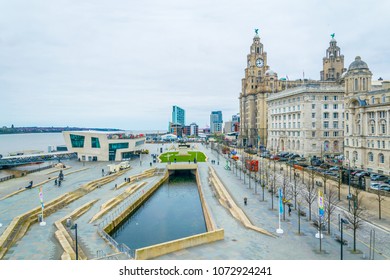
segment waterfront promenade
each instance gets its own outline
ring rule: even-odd
[[[159,257],[159,259],[274,259],[320,260],[331,259],[340,259],[340,243],[334,239],[334,234],[338,234],[337,213],[332,221],[331,235],[324,234],[321,244],[323,250],[319,251],[319,239],[314,237],[318,230],[303,216],[301,220],[301,235],[297,235],[298,227],[298,219],[296,210],[281,223],[284,233],[280,235],[276,234],[278,222],[277,200],[274,201],[275,209],[271,210],[270,193],[265,192],[265,201],[262,201],[261,188],[252,181],[249,189],[248,179],[246,183],[235,170],[225,170],[226,161],[222,156],[200,144],[195,144],[198,149],[206,153],[209,161],[198,164],[204,195],[212,216],[218,227],[225,229],[225,240],[183,250]],[[93,223],[88,222],[99,210],[101,205],[124,191],[125,188],[114,190],[115,184],[119,185],[124,179],[150,168],[151,155],[143,155],[141,163],[139,159],[131,161],[132,168],[109,183],[89,193],[44,219],[48,224],[42,227],[37,223],[33,224],[26,233],[5,255],[2,259],[53,260],[61,259],[62,250],[54,235],[55,229],[54,222],[66,216],[79,207],[93,200],[98,199],[91,209],[77,219],[79,243],[89,259],[111,255],[113,260],[126,258],[123,254],[119,254],[96,233],[98,224],[109,217],[110,213]],[[23,187],[31,179],[36,184],[51,179],[43,185],[43,193],[45,201],[49,201],[62,194],[76,189],[88,182],[102,177],[102,169],[107,170],[107,162],[84,162],[71,161],[65,163],[73,168],[64,171],[65,179],[61,187],[55,186],[52,178],[58,175],[59,170],[51,169],[31,174],[26,177],[19,178],[0,183],[0,223],[4,224],[0,229],[0,236],[14,217],[40,205],[37,188],[23,191],[7,198],[1,199]],[[348,246],[344,246],[344,259],[367,259],[369,255],[369,234],[371,229],[375,229],[376,236],[375,247],[375,259],[389,259],[390,251],[388,243],[390,222],[388,198],[383,203],[383,217],[381,221],[375,219],[376,205],[369,211],[368,222],[358,232],[358,253],[353,253],[351,249],[352,244],[351,229],[344,229],[344,238],[348,240]],[[276,237],[270,237],[246,228],[229,213],[218,201],[215,193],[208,183],[208,169],[211,165],[239,207],[243,210],[254,225],[274,233]],[[159,175],[141,180],[146,182],[145,187],[159,180]],[[161,144],[148,144],[148,148],[152,154],[159,150]],[[343,200],[338,210],[342,216],[344,209],[349,208]],[[165,164],[157,163],[152,167],[165,168]],[[244,197],[248,197],[248,204],[244,205]],[[211,160],[216,160],[216,164],[211,164]]]

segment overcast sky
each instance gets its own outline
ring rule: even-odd
[[[109,0],[0,0],[0,126],[61,126],[108,127],[135,130],[166,130],[171,116],[172,105],[177,105],[186,110],[186,123],[196,122],[201,128],[208,124],[211,110],[222,110],[224,122],[240,110],[238,100],[247,57],[254,34],[254,29],[259,27],[261,40],[268,55],[268,64],[281,77],[288,75],[289,79],[301,78],[304,70],[306,78],[318,79],[326,49],[333,33],[345,59],[346,68],[359,54],[373,73],[373,79],[390,79],[390,16],[390,0],[358,1],[313,0],[309,1],[216,0]]]

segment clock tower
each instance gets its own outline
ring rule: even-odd
[[[244,147],[256,148],[260,148],[260,146],[266,146],[266,134],[267,116],[266,99],[267,95],[277,88],[277,75],[269,69],[267,62],[267,54],[264,50],[263,45],[258,34],[258,29],[256,29],[253,41],[250,47],[250,51],[247,57],[247,65],[245,69],[245,76],[242,80],[242,90],[239,97],[240,101],[240,139],[239,144]]]

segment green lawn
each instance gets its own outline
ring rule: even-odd
[[[187,164],[189,160],[193,163],[195,158],[196,158],[198,162],[205,162],[206,158],[205,154],[201,152],[192,151],[188,151],[189,155],[181,156],[183,155],[178,155],[179,152],[168,152],[164,153],[159,156],[160,160],[164,163],[168,162],[168,154],[169,156],[169,160],[170,162],[174,162],[174,159],[176,159],[176,162],[187,162]]]

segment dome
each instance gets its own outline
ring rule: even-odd
[[[348,69],[348,70],[361,69],[368,69],[368,65],[363,61],[362,61],[360,56],[356,56],[355,61],[351,63]]]
[[[272,70],[270,69],[266,71],[265,74],[267,76],[274,76],[275,74],[276,73]]]

